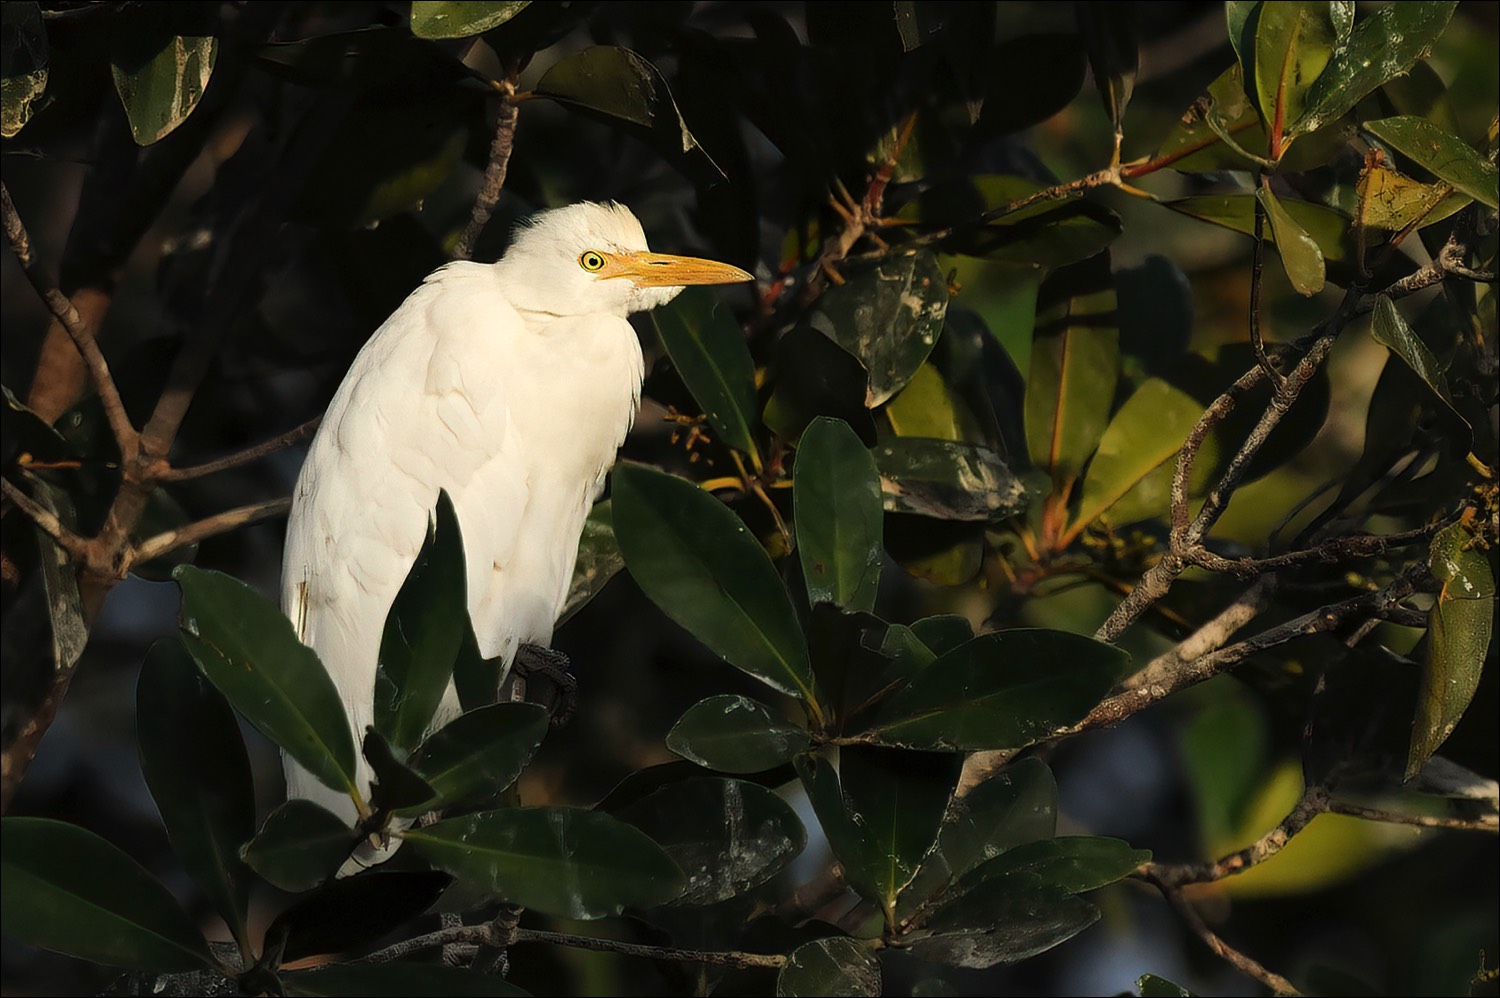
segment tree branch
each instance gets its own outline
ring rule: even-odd
[[[158,475],[157,480],[161,482],[179,482],[206,476],[251,462],[280,450],[312,435],[320,424],[322,416],[318,416],[276,437],[230,455],[198,465],[179,468],[169,468]]]
[[[54,513],[38,503],[7,479],[0,479],[4,497],[16,506],[75,561],[83,562],[88,556],[88,542],[67,528]]]
[[[1471,831],[1500,832],[1500,815],[1491,813],[1472,819],[1446,815],[1421,815],[1396,812],[1338,800],[1331,800],[1326,808],[1330,812],[1375,821],[1424,827]]]
[[[288,497],[235,508],[173,530],[163,532],[141,542],[129,553],[131,564],[152,560],[174,550],[245,525],[285,514],[290,508],[292,500]]]
[[[1279,852],[1317,816],[1329,809],[1329,791],[1319,783],[1305,789],[1301,798],[1290,813],[1274,828],[1249,846],[1218,860],[1204,863],[1165,864],[1152,862],[1145,865],[1143,872],[1147,878],[1164,887],[1176,888],[1189,883],[1207,883],[1240,873],[1270,858]]]
[[[517,74],[509,73],[506,79],[498,82],[501,99],[495,133],[491,145],[483,186],[473,205],[470,219],[458,239],[453,252],[454,259],[469,260],[483,230],[489,221],[499,199],[506,177],[518,120],[518,105],[515,99]]]
[[[1257,961],[1229,945],[1210,928],[1190,902],[1178,888],[1155,880],[1147,874],[1145,878],[1153,883],[1184,920],[1192,931],[1218,956],[1243,973],[1269,988],[1278,995],[1296,996],[1300,994],[1289,980],[1269,970]]]

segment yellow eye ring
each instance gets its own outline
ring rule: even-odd
[[[603,269],[605,265],[605,260],[602,254],[596,251],[589,250],[583,253],[579,258],[579,263],[582,268],[590,272],[597,272]]]

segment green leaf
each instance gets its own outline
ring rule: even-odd
[[[1314,131],[1344,115],[1373,90],[1410,69],[1413,64],[1426,56],[1447,25],[1457,4],[1455,0],[1422,0],[1415,2],[1390,4],[1355,25],[1346,45],[1340,45],[1332,61],[1306,94],[1303,114],[1288,126],[1289,134],[1301,134]]]
[[[1177,452],[1204,411],[1203,404],[1162,378],[1151,378],[1141,384],[1114,416],[1100,438],[1083,484],[1080,505],[1074,522],[1078,524],[1092,523],[1126,495],[1150,473],[1170,460]]]
[[[893,430],[898,436],[941,439],[957,441],[983,441],[984,431],[970,407],[948,383],[935,365],[930,360],[922,365],[903,388],[885,405],[884,412]]]
[[[886,258],[872,268],[848,274],[845,283],[827,290],[819,300],[810,320],[812,327],[827,336],[862,363],[869,375],[864,405],[870,409],[888,400],[905,385],[930,354],[941,331],[949,299],[946,279],[932,253],[922,251]]]
[[[336,873],[353,850],[359,839],[358,833],[340,818],[311,800],[294,797],[273,810],[253,839],[242,848],[240,854],[245,863],[271,884],[285,891],[301,892],[322,884]]]
[[[153,644],[146,657],[137,685],[137,730],[142,770],[178,858],[213,904],[239,943],[249,945],[246,924],[251,876],[239,857],[239,848],[255,834],[255,796],[249,760],[233,711],[222,695],[207,682],[179,641],[164,639]]]
[[[1272,135],[1285,136],[1286,124],[1299,120],[1304,113],[1308,91],[1323,72],[1332,58],[1336,39],[1328,4],[1324,2],[1302,2],[1263,3],[1256,19],[1254,45],[1255,81],[1261,112]],[[1270,150],[1271,157],[1279,159],[1282,149]]]
[[[1341,261],[1347,256],[1343,241],[1350,228],[1351,218],[1337,209],[1307,201],[1280,201],[1281,209],[1314,240],[1326,261]],[[1255,194],[1242,194],[1198,196],[1163,202],[1164,207],[1250,236],[1254,231]],[[1277,235],[1272,227],[1263,234],[1274,242]]]
[[[1461,524],[1452,524],[1437,534],[1432,543],[1429,564],[1433,575],[1443,583],[1430,618],[1427,655],[1420,681],[1417,708],[1405,776],[1409,781],[1452,733],[1477,690],[1493,631],[1496,606],[1496,582],[1488,559]]]
[[[671,901],[685,888],[684,876],[667,854],[639,830],[607,814],[568,808],[509,808],[447,819],[402,833],[402,838],[431,863],[510,902],[548,914],[574,919],[596,919],[620,913],[627,906],[646,907]]]
[[[50,628],[51,661],[48,666],[55,671],[74,667],[88,642],[90,630],[84,619],[83,603],[79,588],[78,571],[70,554],[51,539],[39,526],[34,529]],[[37,476],[29,476],[28,491],[32,499],[55,516],[68,529],[77,530],[77,518],[72,501],[64,488]],[[13,411],[18,404],[7,390],[6,397]]]
[[[1372,336],[1411,368],[1455,416],[1467,423],[1454,405],[1443,368],[1424,343],[1402,316],[1389,296],[1381,295],[1376,298],[1371,327]]]
[[[1120,218],[1111,210],[1076,197],[1069,200],[1044,199],[1013,209],[1047,185],[1021,177],[1006,175],[978,175],[935,187],[897,214],[901,218],[920,218],[924,223],[954,228],[953,233],[942,240],[943,251],[993,262],[1019,264],[1033,273],[1052,270],[1092,257],[1108,246],[1123,230]]]
[[[1025,398],[1025,423],[1027,446],[1033,464],[1049,472],[1056,486],[1074,480],[1096,445],[1109,419],[1119,370],[1119,341],[1114,290],[1109,289],[1070,297],[1062,315],[1040,315]]]
[[[541,705],[522,702],[504,702],[490,705],[464,713],[430,736],[411,756],[408,763],[424,776],[438,794],[437,807],[445,807],[490,796],[502,792],[512,785],[539,746],[548,728],[548,713]]]
[[[0,15],[3,19],[3,38],[0,42],[0,135],[10,139],[25,126],[46,90],[48,78],[48,44],[39,4],[34,2],[13,2],[0,5]]]
[[[412,871],[375,870],[331,882],[301,899],[278,915],[265,934],[268,945],[280,945],[283,964],[318,955],[344,953],[376,941],[428,910],[439,900],[453,880],[446,874],[430,870]]]
[[[1359,204],[1363,225],[1396,232],[1417,221],[1423,226],[1443,220],[1473,202],[1472,198],[1456,191],[1446,183],[1426,184],[1411,179],[1394,170],[1378,166],[1364,170],[1358,184]]]
[[[449,0],[413,0],[411,7],[411,30],[416,37],[432,39],[464,38],[479,34],[505,23],[529,5],[529,0],[488,0],[484,2],[453,2]]]
[[[667,307],[652,310],[651,317],[661,341],[682,379],[707,416],[715,431],[726,444],[752,457],[758,467],[760,461],[754,433],[757,422],[757,407],[754,364],[739,326],[728,309],[713,292],[703,288],[688,288]]]
[[[885,744],[940,751],[1019,748],[1083,719],[1128,672],[1131,658],[1118,648],[1067,632],[1036,629],[1013,629],[981,636],[939,658],[882,703],[869,730]]]
[[[611,501],[606,500],[595,505],[585,520],[568,594],[559,615],[557,626],[560,627],[602,590],[607,582],[625,566],[614,534]]]
[[[396,748],[407,752],[420,742],[448,688],[468,623],[465,555],[456,513],[446,490],[438,496],[435,520],[385,620],[374,694],[374,727]]]
[[[716,499],[690,482],[645,466],[627,463],[616,467],[613,480],[613,523],[627,566],[647,597],[723,659],[783,692],[802,698],[817,709],[810,662],[791,601],[768,555],[740,519]]]
[[[762,772],[787,763],[809,746],[809,735],[805,729],[776,717],[766,705],[742,696],[720,695],[700,701],[685,712],[666,736],[666,745],[671,751],[699,765],[722,772],[741,774]]]
[[[1116,133],[1120,133],[1126,108],[1133,92],[1138,69],[1138,45],[1136,36],[1134,10],[1114,3],[1096,1],[1078,5],[1079,19],[1094,81]]]
[[[1097,921],[1101,914],[1092,904],[1059,887],[1046,885],[1036,875],[1022,872],[986,881],[942,909],[927,923],[934,934],[914,941],[909,949],[913,956],[961,967],[980,969],[1025,959],[1055,947]]]
[[[1141,998],[1194,998],[1193,993],[1182,987],[1164,978],[1155,975],[1147,974],[1140,977],[1137,982],[1137,988]]]
[[[1205,703],[1194,711],[1182,728],[1180,754],[1204,850],[1226,849],[1244,820],[1256,792],[1263,786],[1267,774],[1269,733],[1265,708],[1257,700],[1242,693],[1238,684],[1219,682],[1204,685]]]
[[[1312,296],[1323,289],[1326,277],[1324,257],[1317,241],[1293,219],[1268,186],[1261,186],[1255,196],[1265,208],[1272,236],[1282,261],[1283,267],[1293,287],[1303,296]]]
[[[936,655],[942,655],[966,643],[974,637],[973,630],[967,618],[957,614],[943,614],[920,619],[911,624],[911,630],[914,636]]]
[[[900,437],[875,447],[873,453],[880,477],[884,509],[891,512],[913,513],[938,519],[981,522],[998,520],[1014,514],[1027,506],[1028,498],[1019,479],[996,453],[985,447],[953,441]]]
[[[880,480],[874,457],[845,422],[819,416],[804,432],[798,446],[794,480],[794,505],[798,552],[811,603],[831,602],[848,609],[870,611],[874,608],[883,556],[882,537],[883,516]]]
[[[373,776],[370,804],[373,810],[381,813],[398,811],[420,814],[435,805],[436,791],[405,761],[406,753],[393,748],[387,739],[371,726],[367,728],[361,752],[370,765]]]
[[[881,994],[881,977],[879,965],[870,949],[847,937],[836,936],[817,940],[799,946],[789,955],[787,964],[779,971],[775,992],[778,998],[797,998],[801,996],[877,996]]]
[[[184,643],[202,671],[242,715],[327,786],[354,793],[354,745],[340,695],[314,651],[297,640],[291,624],[274,605],[240,581],[222,573],[182,565],[172,573],[183,594],[179,622]]]
[[[676,864],[687,878],[687,887],[671,903],[682,905],[709,905],[735,897],[767,881],[800,854],[806,843],[806,833],[794,810],[769,789],[745,781],[717,778],[700,778],[672,783],[626,806],[617,815],[649,836]]]
[[[102,964],[158,972],[186,971],[214,965],[201,932],[161,883],[123,852],[97,835],[65,822],[33,817],[0,818],[0,926],[4,933],[33,945]]]
[[[975,880],[1024,872],[1034,874],[1046,885],[1058,887],[1075,894],[1090,891],[1122,879],[1150,860],[1151,851],[1135,849],[1121,839],[1091,836],[1065,836],[1038,840],[1018,845],[976,868],[970,876]]]
[[[164,30],[162,25],[136,19],[112,36],[111,67],[115,85],[137,145],[149,145],[163,138],[181,124],[197,106],[207,86],[217,58],[219,43],[214,36],[184,36]]]
[[[1236,62],[1210,85],[1205,95],[1194,102],[1148,160],[1157,167],[1168,166],[1178,171],[1192,173],[1250,169],[1255,165],[1241,150],[1265,147],[1265,137],[1257,110],[1246,94],[1240,67]]]
[[[1496,165],[1486,160],[1475,150],[1459,138],[1425,119],[1413,116],[1400,116],[1361,123],[1361,127],[1385,143],[1411,159],[1454,188],[1493,208],[1500,206],[1499,180]]]
[[[452,967],[429,963],[416,964],[388,962],[377,964],[348,963],[328,965],[310,971],[284,972],[279,975],[288,995],[310,998],[476,998],[524,996],[529,994],[496,975],[468,968]]]

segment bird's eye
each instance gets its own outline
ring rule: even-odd
[[[596,251],[586,251],[579,257],[579,263],[582,268],[590,272],[598,272],[605,266],[605,260],[602,254]]]

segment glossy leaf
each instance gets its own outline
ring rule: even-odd
[[[1452,524],[1433,539],[1429,563],[1433,574],[1443,584],[1431,613],[1426,660],[1420,680],[1417,711],[1406,768],[1406,778],[1411,780],[1454,730],[1477,690],[1494,626],[1496,591],[1494,574],[1484,551],[1460,524]]]
[[[614,471],[613,512],[615,530],[625,561],[638,585],[660,608],[726,661],[781,691],[814,702],[812,674],[805,643],[789,597],[768,555],[738,517],[706,492],[687,481],[641,465],[623,464]]]
[[[1325,261],[1339,261],[1345,258],[1344,238],[1350,227],[1351,219],[1339,210],[1311,202],[1293,200],[1278,202],[1285,213],[1314,240]],[[1249,235],[1254,234],[1254,194],[1241,194],[1198,196],[1163,202],[1167,208]],[[1274,228],[1268,225],[1263,234],[1274,242],[1276,237]]]
[[[1240,67],[1237,62],[1218,77],[1188,109],[1147,162],[1153,168],[1169,167],[1182,172],[1202,172],[1251,169],[1254,164],[1241,150],[1264,149],[1265,138],[1259,115],[1246,94]]]
[[[136,727],[143,773],[177,856],[213,904],[238,942],[248,943],[246,924],[251,874],[242,862],[238,851],[255,833],[255,795],[249,760],[234,713],[222,695],[205,679],[179,641],[164,638],[151,646],[138,679]]]
[[[1289,132],[1299,134],[1314,131],[1347,113],[1363,98],[1384,83],[1405,72],[1419,59],[1424,58],[1446,27],[1456,6],[1456,0],[1421,0],[1417,2],[1390,4],[1355,24],[1347,44],[1340,46],[1332,61],[1306,94],[1303,114],[1289,125]]]
[[[282,960],[288,963],[316,955],[343,953],[379,939],[431,908],[453,881],[445,874],[433,871],[394,871],[372,870],[358,876],[337,880],[306,896],[277,916],[266,932],[266,940],[282,944]]]
[[[977,880],[995,876],[1008,876],[1018,872],[1034,873],[1045,885],[1058,887],[1073,893],[1090,891],[1122,879],[1150,860],[1151,851],[1135,849],[1121,839],[1091,836],[1064,836],[1038,840],[1018,845],[974,870],[971,878]]]
[[[686,886],[681,872],[661,848],[633,827],[607,814],[567,808],[507,808],[447,819],[402,833],[402,838],[430,863],[507,901],[548,914],[575,919],[594,919],[620,913],[627,906],[649,906],[673,900]]]
[[[787,963],[778,974],[775,993],[780,998],[798,998],[802,996],[877,996],[881,994],[881,977],[879,965],[870,949],[847,937],[835,936],[804,943],[789,954]]]
[[[218,38],[211,36],[185,36],[161,30],[158,25],[137,21],[115,36],[110,60],[115,85],[136,142],[144,146],[160,140],[180,125],[197,106],[207,86],[218,55]]]
[[[1018,748],[1049,735],[1052,731],[1080,721],[1128,673],[1130,657],[1118,648],[1065,632],[1036,629],[1013,629],[981,636],[936,660],[883,702],[869,730],[884,743],[937,751]]]
[[[39,4],[32,2],[5,3],[0,11],[3,16],[3,39],[0,43],[0,136],[11,138],[23,128],[45,92],[48,79],[48,44]]]
[[[1443,368],[1422,340],[1401,315],[1388,295],[1380,295],[1376,299],[1371,326],[1372,336],[1409,366],[1456,417],[1462,420],[1463,416],[1455,409]]]
[[[207,946],[195,924],[160,883],[130,857],[97,835],[66,822],[30,817],[6,817],[0,821],[0,920],[5,934],[39,947],[107,965],[160,972],[192,970],[213,965]]]
[[[689,708],[666,736],[666,746],[680,756],[704,767],[726,773],[747,774],[765,771],[790,762],[795,755],[806,750],[810,741],[807,731],[774,715],[766,705],[742,696],[720,695],[703,700]]]
[[[1326,279],[1324,256],[1317,241],[1293,219],[1268,186],[1263,186],[1256,191],[1256,199],[1264,206],[1271,235],[1275,243],[1285,271],[1292,285],[1301,295],[1310,296],[1322,290]]]
[[[354,745],[340,695],[314,651],[298,641],[288,619],[272,604],[242,582],[221,573],[181,565],[172,575],[183,592],[179,623],[184,643],[206,676],[242,715],[321,781],[335,789],[353,791]]]
[[[893,627],[871,613],[845,610],[830,602],[813,605],[808,622],[809,649],[819,688],[823,692],[838,731],[848,728],[852,718],[866,710],[894,684],[904,681],[904,672],[916,657],[903,647],[895,651],[890,632]],[[910,638],[912,650],[919,649],[930,661],[931,655],[915,638]],[[905,628],[900,628],[909,638],[911,633]]]
[[[1093,451],[1109,419],[1119,368],[1119,339],[1114,291],[1107,290],[1076,296],[1067,303],[1065,315],[1049,323],[1047,315],[1039,316],[1039,329],[1034,344],[1025,400],[1026,440],[1032,463],[1049,472],[1055,484],[1071,482]]]
[[[258,833],[240,851],[241,858],[263,878],[280,889],[292,892],[305,891],[325,882],[336,873],[353,850],[359,837],[357,832],[336,815],[310,800],[293,797],[270,813]]]
[[[686,887],[671,903],[682,905],[707,905],[730,899],[767,881],[800,854],[806,843],[806,833],[794,810],[769,789],[744,781],[715,778],[700,778],[669,784],[621,809],[617,815],[646,834],[664,850],[686,877]]]
[[[407,752],[420,742],[450,684],[467,625],[467,587],[464,549],[456,513],[446,491],[439,493],[435,516],[422,546],[386,617],[375,684],[374,703],[375,728],[396,748]]]
[[[1412,116],[1400,116],[1361,123],[1361,127],[1399,152],[1404,154],[1454,188],[1493,208],[1497,207],[1499,179],[1496,166],[1459,138],[1423,118]]]
[[[1398,231],[1413,223],[1431,224],[1445,219],[1472,202],[1472,198],[1456,191],[1444,183],[1428,184],[1415,181],[1393,170],[1378,166],[1366,170],[1361,176],[1358,186],[1361,220],[1366,227]]]
[[[1105,110],[1118,133],[1134,88],[1138,69],[1138,52],[1133,10],[1120,4],[1097,1],[1078,5],[1079,19],[1094,81],[1103,102]]]
[[[705,288],[688,288],[667,307],[652,310],[651,317],[662,343],[682,379],[703,410],[720,439],[732,447],[759,460],[754,431],[758,420],[754,364],[737,321],[715,293]]]
[[[366,732],[362,747],[362,754],[369,764],[374,775],[369,804],[373,810],[379,812],[402,811],[419,814],[435,805],[436,792],[419,773],[406,764],[405,753],[393,748],[381,733],[370,726]]]
[[[541,743],[549,724],[548,712],[540,705],[522,702],[504,702],[490,705],[464,713],[430,736],[410,757],[409,764],[423,775],[438,795],[437,807],[445,807],[471,800],[482,799],[505,790],[512,785]]]
[[[1274,137],[1284,135],[1286,124],[1300,119],[1304,112],[1308,91],[1327,66],[1333,55],[1336,39],[1328,3],[1296,1],[1261,4],[1255,27],[1254,49],[1255,83],[1262,114]],[[1279,159],[1281,149],[1272,149],[1269,155]]]
[[[946,279],[933,256],[925,251],[886,258],[873,268],[847,275],[846,283],[826,290],[810,320],[811,325],[860,361],[869,375],[864,405],[870,409],[886,401],[907,383],[931,352],[941,331],[949,297]]]
[[[967,618],[957,614],[943,614],[923,618],[914,622],[910,627],[914,636],[936,655],[942,655],[966,643],[974,637],[973,630]]]
[[[558,627],[568,620],[602,590],[607,582],[625,566],[614,533],[611,501],[606,500],[595,505],[585,520],[568,594],[559,615]]]
[[[927,924],[934,934],[914,941],[909,949],[914,956],[961,967],[979,969],[1022,960],[1057,946],[1097,921],[1101,914],[1092,904],[1058,887],[1044,884],[1034,874],[1018,873],[986,881],[939,911]]]
[[[1139,978],[1136,986],[1141,998],[1193,998],[1193,993],[1182,987],[1164,978],[1155,975],[1147,974]]]
[[[503,24],[529,5],[529,0],[488,0],[484,2],[453,2],[449,0],[413,0],[411,7],[411,30],[416,37],[434,39],[463,38],[479,34]]]
[[[279,974],[288,995],[310,998],[491,998],[524,998],[528,993],[497,975],[484,973],[474,969],[427,963],[386,962],[377,964],[342,963],[326,965],[314,970]]]
[[[883,556],[881,483],[874,458],[856,434],[842,421],[819,417],[804,432],[798,446],[794,482],[794,505],[798,552],[811,603],[831,602],[848,609],[870,611],[874,608]]]
[[[1204,412],[1203,404],[1162,378],[1151,378],[1141,384],[1114,416],[1102,435],[1084,480],[1079,510],[1075,522],[1079,524],[1091,523],[1105,513],[1153,471],[1167,462],[1178,452],[1190,431]]]
[[[982,446],[951,441],[914,438],[894,438],[874,448],[873,453],[879,473],[884,508],[891,512],[915,513],[937,519],[967,521],[993,521],[1012,515],[1027,505],[1028,497],[1019,479],[996,453]]]

